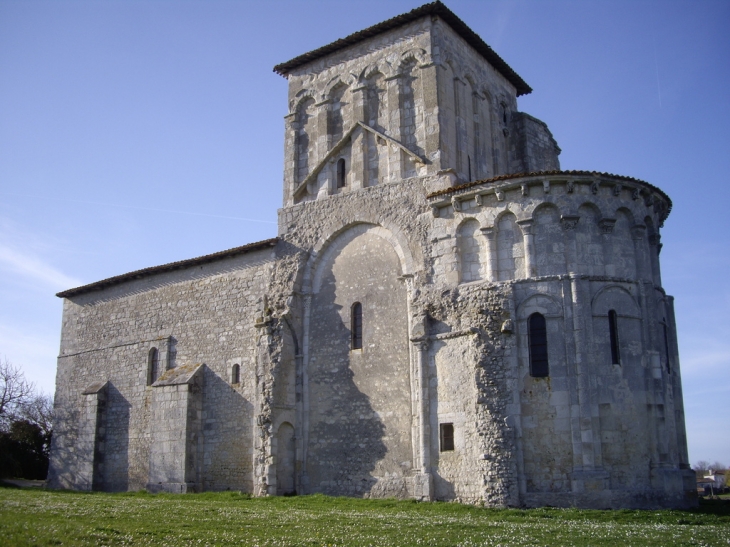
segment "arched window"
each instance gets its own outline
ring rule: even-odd
[[[618,331],[617,314],[615,310],[609,310],[608,314],[609,326],[610,347],[611,351],[611,364],[621,364],[620,356],[619,345]]]
[[[362,315],[362,304],[356,301],[351,308],[351,350],[362,349],[362,328],[363,324]]]
[[[231,383],[234,384],[239,384],[240,382],[240,365],[238,364],[234,364],[231,369]]]
[[[337,189],[345,187],[346,183],[346,167],[345,158],[340,158],[337,163]]]
[[[529,349],[530,375],[534,377],[547,377],[549,374],[548,359],[547,336],[546,323],[544,316],[539,313],[533,313],[528,319],[528,337]]]
[[[159,355],[158,351],[156,347],[152,347],[149,351],[148,356],[148,363],[147,384],[150,385],[154,383],[158,379],[159,375]]]

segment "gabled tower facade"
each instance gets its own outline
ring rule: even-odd
[[[531,92],[530,87],[470,29],[440,3],[432,3],[274,67],[289,81],[289,113],[286,117],[284,193],[284,206],[409,178],[449,173],[451,185],[513,173],[559,169],[558,155],[560,151],[545,124],[517,111],[517,96]]]
[[[49,478],[51,486],[82,489],[176,491],[238,489],[262,496],[301,493],[468,501],[495,506],[676,507],[696,504],[694,473],[689,469],[673,303],[662,287],[659,263],[660,230],[672,207],[667,195],[651,184],[629,177],[586,171],[560,171],[558,146],[544,123],[517,110],[517,97],[532,90],[497,54],[440,2],[434,2],[274,67],[289,81],[289,111],[285,119],[284,193],[277,237],[212,255],[133,272],[60,293],[65,300],[56,397],[56,418]]]

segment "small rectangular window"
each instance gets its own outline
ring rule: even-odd
[[[441,452],[454,450],[454,427],[452,423],[444,423],[440,425],[440,450]]]

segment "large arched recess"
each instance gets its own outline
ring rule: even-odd
[[[407,290],[402,275],[404,265],[402,248],[389,231],[377,226],[358,224],[342,231],[326,244],[313,263],[306,372],[308,393],[307,470],[309,490],[339,495],[407,496],[407,477],[412,473],[411,406],[411,389],[408,327]],[[362,305],[362,349],[352,349],[351,312],[357,301]]]

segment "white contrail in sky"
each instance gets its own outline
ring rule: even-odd
[[[80,281],[59,271],[52,266],[35,257],[4,245],[0,245],[0,267],[5,267],[20,273],[25,276],[30,277],[45,284],[55,288],[60,288],[72,286],[81,286]]]

